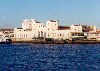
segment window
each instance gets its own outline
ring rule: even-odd
[[[26,36],[27,38],[27,33]]]
[[[41,37],[43,37],[43,32],[41,30]]]
[[[25,38],[25,33],[24,36]]]
[[[59,37],[59,34],[58,35]]]
[[[44,37],[46,37],[46,31],[44,34]]]
[[[22,37],[23,39],[23,35],[22,33]]]
[[[61,32],[60,35],[61,36],[62,36]]]
[[[48,33],[48,38],[50,36]]]
[[[38,37],[40,37],[40,32],[38,32]]]

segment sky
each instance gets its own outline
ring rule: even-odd
[[[96,25],[99,29],[100,27],[100,0],[0,0],[0,27],[21,27],[21,21],[25,19],[37,19],[35,20],[40,21],[44,23],[44,25],[46,21],[51,19],[54,20],[59,20],[60,24],[59,22],[60,25],[69,26],[73,24],[77,24],[92,25]]]

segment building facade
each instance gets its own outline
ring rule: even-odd
[[[15,28],[14,31],[14,37],[16,41],[26,41],[33,40],[41,38],[45,39],[46,38],[53,38],[54,40],[59,39],[59,40],[62,39],[70,39],[71,37],[70,29],[65,29],[65,26],[64,29],[60,29],[63,27],[59,27],[59,21],[57,20],[49,20],[45,23],[47,24],[45,25],[41,22],[39,22],[33,19],[29,20],[26,19],[22,21],[22,28]]]

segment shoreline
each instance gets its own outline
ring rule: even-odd
[[[78,41],[80,40],[76,41],[69,41],[65,42],[61,41],[13,41],[10,43],[27,43],[40,44],[100,44],[100,41],[91,40],[85,41],[87,40],[83,41]]]

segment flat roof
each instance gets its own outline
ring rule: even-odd
[[[71,28],[68,26],[58,26],[58,30],[67,30]]]

